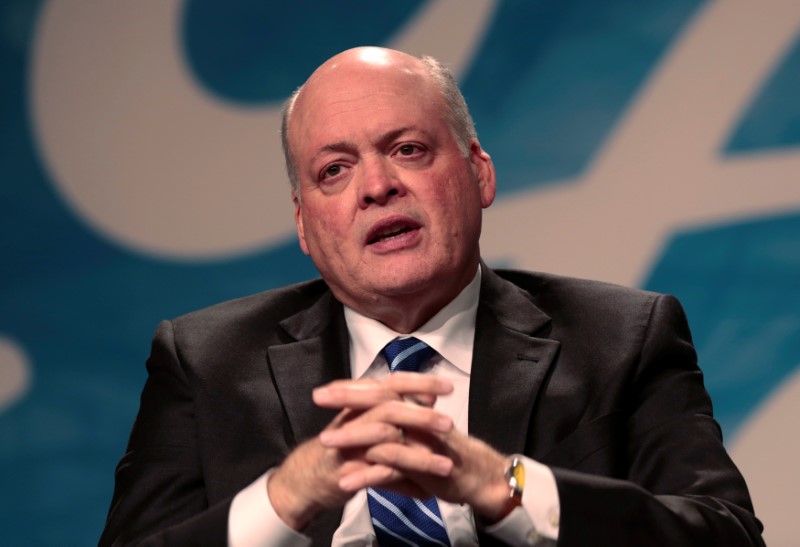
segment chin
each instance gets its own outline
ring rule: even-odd
[[[408,296],[435,289],[437,293],[447,289],[451,280],[452,282],[452,275],[444,275],[440,273],[432,275],[422,270],[403,272],[396,271],[389,272],[375,280],[375,286],[379,291],[387,296]]]

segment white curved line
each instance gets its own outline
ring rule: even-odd
[[[177,36],[183,2],[154,0],[123,2],[88,0],[79,3],[50,1],[43,7],[36,33],[31,78],[33,124],[41,154],[53,182],[68,204],[101,234],[127,248],[172,258],[217,258],[258,249],[291,236],[295,230],[279,140],[279,104],[253,109],[224,103],[200,90],[184,63]],[[458,0],[431,1],[395,38],[391,44],[414,50],[415,45],[463,70],[480,38],[494,2],[481,2],[467,10]],[[451,17],[446,33],[440,26]]]
[[[629,285],[639,285],[661,250],[663,244],[676,229],[800,209],[800,153],[796,150],[728,159],[720,155],[720,147],[751,99],[800,31],[800,3],[789,0],[772,0],[756,3],[745,0],[724,0],[710,3],[679,38],[585,174],[561,185],[521,193],[498,201],[487,213],[482,248],[489,261],[509,262],[521,267],[602,279]],[[524,234],[524,248],[510,234]]]
[[[429,54],[447,64],[456,77],[462,77],[471,63],[490,24],[497,5],[497,0],[438,0],[428,2],[408,25],[390,40],[390,47],[418,55]]]

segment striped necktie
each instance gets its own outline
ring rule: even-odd
[[[404,546],[450,546],[445,526],[435,497],[423,500],[402,495],[388,490],[376,488],[367,488],[369,509],[379,545],[383,547]],[[425,343],[413,337],[401,339],[394,339],[382,350],[391,372],[400,371],[417,372],[436,352]]]

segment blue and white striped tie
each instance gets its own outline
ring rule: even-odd
[[[445,526],[435,497],[423,500],[406,496],[387,490],[376,488],[367,488],[369,509],[379,545],[383,547],[403,546],[450,546]],[[424,343],[414,337],[392,340],[383,350],[383,354],[392,372],[401,371],[417,372],[437,352]]]

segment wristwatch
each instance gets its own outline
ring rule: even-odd
[[[498,522],[506,517],[517,507],[522,506],[522,499],[525,481],[525,472],[524,465],[521,459],[513,456],[505,472],[505,477],[508,481],[509,489],[509,499],[500,516]]]

